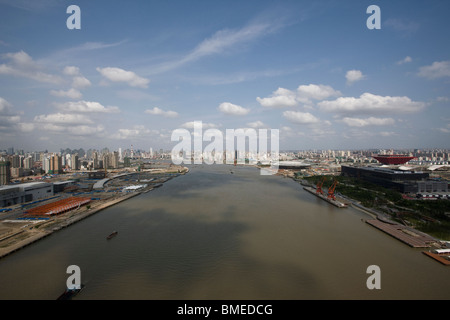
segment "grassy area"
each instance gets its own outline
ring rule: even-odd
[[[450,213],[450,200],[408,200],[403,198],[400,192],[382,187],[378,185],[354,178],[341,176],[313,176],[303,178],[303,179],[315,185],[324,178],[323,188],[325,190],[332,184],[334,179],[338,180],[338,184],[335,191],[360,202],[363,206],[375,209],[388,214],[395,220],[402,223],[404,222],[412,226],[421,231],[443,240],[450,240],[450,217],[446,214]]]

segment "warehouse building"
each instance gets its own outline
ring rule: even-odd
[[[31,182],[29,183],[19,184],[15,185],[1,186],[0,189],[0,207],[4,207],[47,198],[54,195],[53,183],[39,182]]]

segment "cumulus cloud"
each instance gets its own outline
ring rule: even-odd
[[[82,96],[81,92],[75,89],[72,88],[66,91],[62,90],[52,90],[51,89],[50,94],[57,97],[65,97],[73,99],[78,99],[82,97]]]
[[[319,121],[320,120],[310,113],[305,112],[291,111],[287,111],[283,112],[283,115],[288,121],[299,124],[315,124],[319,122]]]
[[[166,117],[173,118],[178,116],[178,113],[174,111],[165,111],[157,107],[152,108],[154,109],[149,109],[145,110],[145,113],[155,115],[160,115]]]
[[[391,118],[382,118],[370,117],[365,119],[359,118],[354,118],[346,117],[341,120],[341,121],[347,125],[353,127],[377,126],[391,125],[395,125],[395,120]]]
[[[256,99],[263,107],[272,108],[278,108],[291,107],[295,106],[299,103],[296,98],[296,93],[287,89],[282,88],[278,88],[275,92],[273,92],[272,96],[267,98],[263,98],[257,97]]]
[[[158,130],[153,130],[149,129],[144,126],[140,125],[136,125],[130,129],[126,128],[118,129],[117,133],[111,136],[115,139],[119,139],[121,140],[132,139],[141,138],[145,136],[154,135],[158,135],[160,134]]]
[[[405,58],[397,62],[398,65],[399,63],[399,65],[412,62],[412,58],[410,56],[406,56]]]
[[[83,76],[82,75],[79,68],[75,66],[66,66],[63,70],[63,74],[65,75],[72,76],[73,78],[72,85],[74,88],[81,89],[87,87],[91,85],[91,83],[88,79]]]
[[[94,122],[85,115],[79,114],[72,114],[54,113],[56,114],[43,115],[35,116],[34,121],[39,123],[56,124],[90,124]]]
[[[434,79],[446,77],[450,77],[450,61],[443,61],[437,62],[437,61],[432,63],[432,65],[428,66],[424,66],[419,69],[418,75],[429,79]]]
[[[76,102],[68,102],[60,104],[56,104],[57,108],[63,111],[68,112],[72,112],[93,113],[116,113],[120,112],[119,108],[115,106],[106,107],[98,102],[82,101]]]
[[[323,100],[332,97],[341,96],[341,91],[335,90],[330,86],[319,84],[320,85],[312,84],[308,85],[300,85],[297,90],[298,94],[298,100],[306,103],[310,102],[310,99],[319,100]]]
[[[75,76],[80,74],[80,71],[78,67],[74,66],[66,66],[63,70],[63,74],[71,76]]]
[[[202,122],[202,128],[205,129],[215,128],[220,127],[217,125],[212,123],[208,123]],[[198,121],[189,121],[191,122],[187,122],[181,125],[182,128],[191,129],[195,128],[194,127],[194,123]]]
[[[399,114],[410,113],[414,113],[422,110],[426,105],[425,103],[412,101],[409,97],[403,96],[381,96],[368,93],[364,93],[359,98],[351,97],[340,97],[335,100],[329,101],[322,101],[317,104],[322,111],[343,114],[372,114],[395,113]]]
[[[256,128],[254,129],[261,128],[265,128],[267,127],[263,122],[258,120],[258,121],[251,122],[247,123],[247,127],[248,126],[251,128]]]
[[[12,111],[12,104],[7,101],[4,98],[0,97],[0,132],[2,132],[2,136],[4,134],[14,134],[18,131],[27,132],[33,129],[33,125],[30,123],[25,123],[21,122],[21,117],[16,113]]]
[[[250,110],[234,104],[227,102],[223,102],[225,103],[221,103],[218,108],[222,113],[229,115],[237,115],[237,116],[249,114]]]
[[[348,72],[347,70],[346,76],[347,82],[348,84],[352,84],[363,79],[365,77],[360,70],[349,70]]]
[[[0,74],[4,74],[28,78],[36,81],[55,84],[59,83],[63,80],[58,76],[43,72],[42,67],[31,58],[25,51],[20,51],[15,53],[8,53],[2,56],[9,60],[9,63],[0,65]]]
[[[110,81],[115,82],[123,82],[127,83],[131,86],[134,87],[147,88],[150,81],[147,79],[139,76],[135,73],[131,71],[127,71],[119,68],[111,67],[107,67],[105,68],[96,68],[97,71],[105,78]]]
[[[300,85],[295,92],[284,88],[279,88],[275,91],[273,93],[271,97],[263,98],[258,97],[257,100],[263,107],[274,108],[294,107],[300,103],[308,104],[312,104],[314,100],[322,100],[326,99],[330,97],[336,97],[341,96],[341,91],[335,90],[330,86],[322,85],[310,84],[308,85]]]
[[[75,88],[81,89],[87,87],[88,87],[92,84],[91,83],[88,79],[83,76],[77,76],[73,78],[72,85]]]

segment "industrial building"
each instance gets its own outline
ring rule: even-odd
[[[0,207],[5,207],[17,204],[43,199],[50,197],[54,195],[53,183],[39,182],[32,182],[28,183],[13,185],[4,186],[0,187]]]
[[[392,189],[396,190],[402,193],[434,192],[448,192],[448,182],[442,181],[430,180],[428,173],[419,171],[419,172],[408,170],[398,170],[390,168],[376,167],[359,167],[341,166],[341,174],[344,176],[348,176],[357,178]]]

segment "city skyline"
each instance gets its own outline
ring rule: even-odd
[[[374,3],[367,1],[282,1],[275,4],[269,1],[221,2],[216,1],[166,2],[128,1],[126,5],[118,2],[18,1],[0,0],[0,149],[46,150],[56,152],[63,148],[93,149],[106,147],[111,150],[126,149],[132,145],[141,150],[169,150],[178,143],[170,140],[173,130],[180,128],[192,129],[193,121],[202,121],[205,128],[227,129],[248,128],[280,129],[280,150],[411,149],[449,149],[450,125],[450,68],[449,45],[446,35],[450,28],[446,13],[450,8],[449,2],[377,1],[381,14],[381,29],[368,29],[366,22],[370,15],[365,10]],[[81,30],[69,30],[66,25],[68,5],[77,4],[81,10]]]

